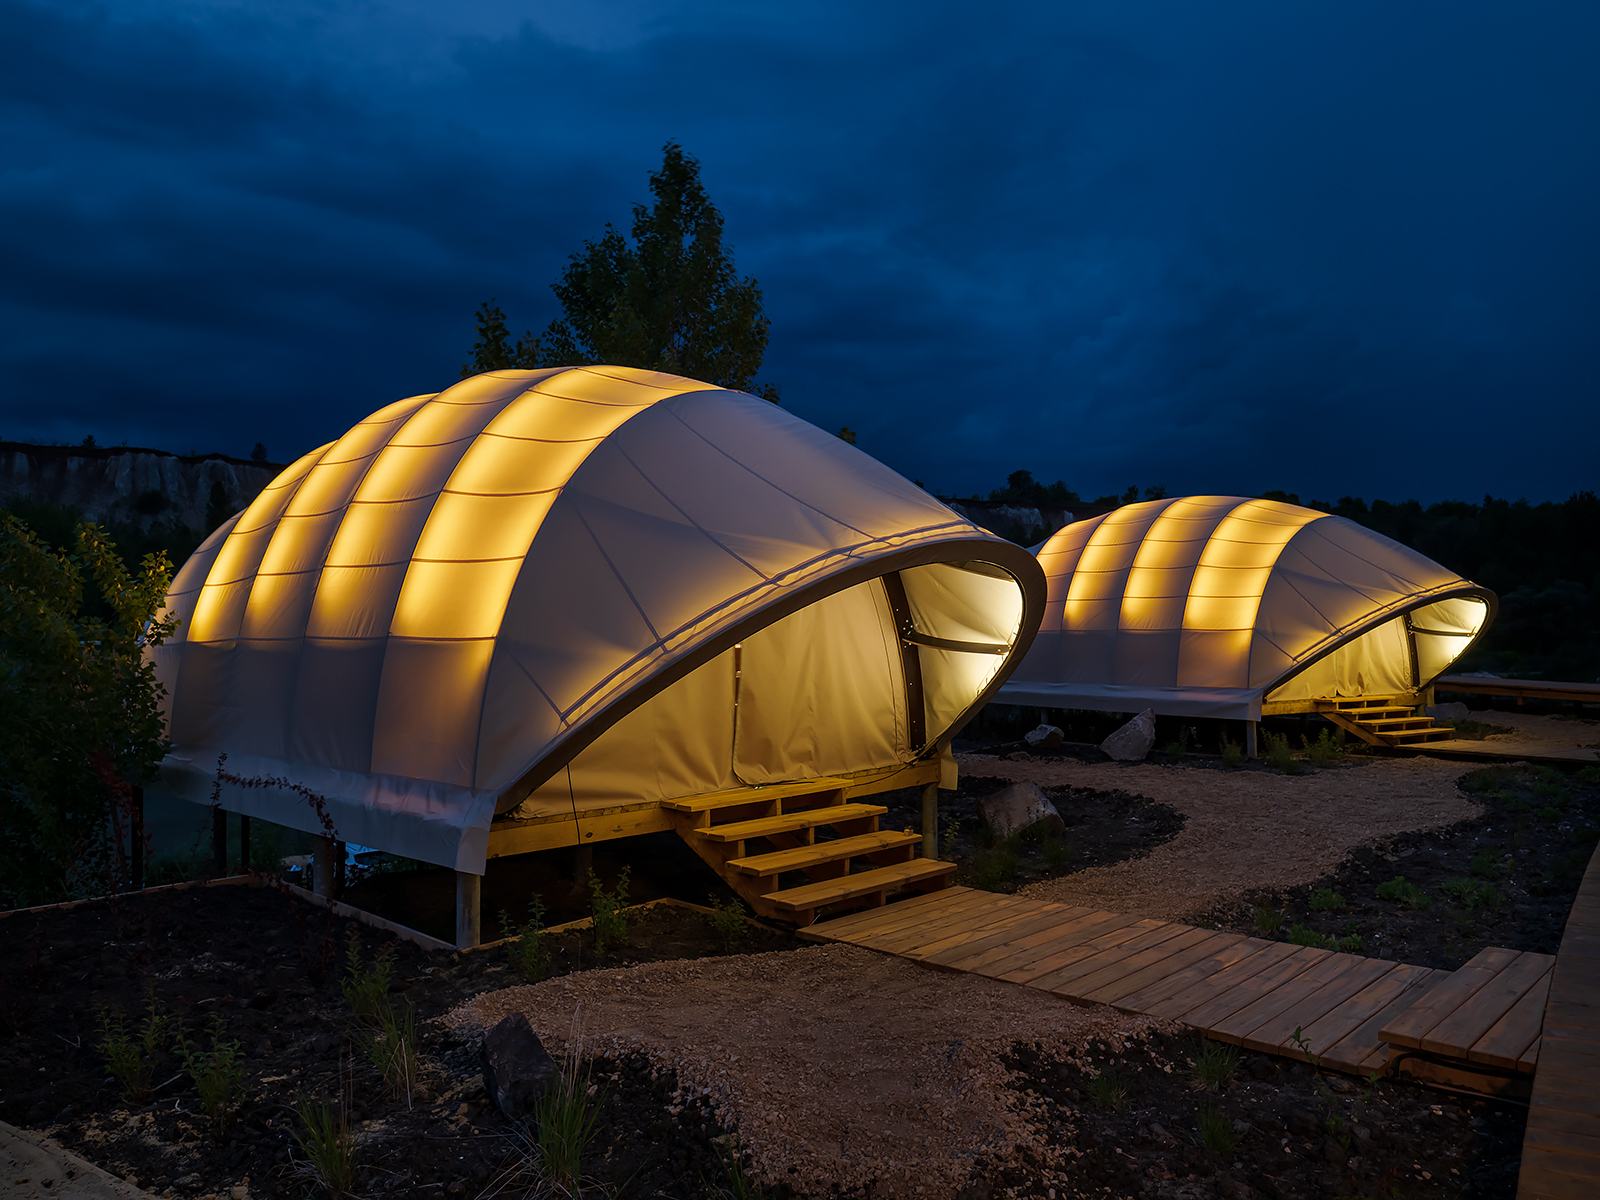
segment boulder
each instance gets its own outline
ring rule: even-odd
[[[494,1102],[510,1120],[525,1121],[531,1118],[541,1097],[557,1078],[560,1068],[545,1049],[523,1013],[514,1013],[505,1018],[485,1034],[480,1051],[480,1057],[485,1088]]]
[[[1064,733],[1060,728],[1046,724],[1041,725],[1025,734],[1024,738],[1031,750],[1052,750],[1061,746],[1064,740]]]
[[[1432,719],[1457,721],[1469,719],[1470,713],[1466,704],[1459,701],[1426,707],[1426,714]]]
[[[1110,735],[1099,748],[1114,760],[1134,762],[1143,760],[1153,746],[1155,738],[1154,710],[1146,709]]]
[[[1054,805],[1032,781],[1021,781],[977,801],[980,816],[999,838],[1005,838],[1040,821],[1047,821],[1053,833],[1062,834],[1065,830],[1064,823]]]

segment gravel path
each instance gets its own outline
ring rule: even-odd
[[[1042,992],[979,977],[940,972],[853,946],[823,945],[788,952],[661,963],[574,975],[485,994],[444,1018],[459,1029],[486,1029],[513,1011],[522,1011],[554,1052],[570,1043],[575,1018],[581,1025],[583,1054],[642,1052],[677,1071],[681,1087],[707,1096],[726,1125],[736,1124],[762,1182],[803,1181],[808,1195],[877,1182],[873,1195],[943,1200],[957,1194],[978,1166],[1005,1162],[1020,1154],[1042,1163],[1051,1157],[1038,1127],[1017,1105],[997,1055],[1018,1041],[1037,1042],[1075,1060],[1088,1040],[1102,1036],[1119,1048],[1124,1038],[1161,1024],[1101,1007],[1080,1008]]]
[[[1196,767],[1084,763],[1071,759],[1009,760],[977,755],[958,755],[963,774],[1032,781],[1046,787],[1060,785],[1131,792],[1172,806],[1189,818],[1183,832],[1147,856],[1030,885],[1020,892],[1028,897],[1176,921],[1202,913],[1248,889],[1307,884],[1333,871],[1349,849],[1387,835],[1437,828],[1479,816],[1482,808],[1459,791],[1455,782],[1477,765],[1421,757],[1353,762],[1296,776],[1262,771],[1226,771]]]

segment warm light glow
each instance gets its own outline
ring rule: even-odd
[[[1251,500],[1239,505],[1219,523],[1206,543],[1195,570],[1181,627],[1189,631],[1232,631],[1253,629],[1263,592],[1279,555],[1301,528],[1325,515],[1271,501]]]
[[[1072,578],[1064,608],[1063,625],[1069,629],[1113,629],[1117,627],[1123,586],[1146,531],[1159,514],[1163,504],[1125,506],[1105,516],[1085,544]]]

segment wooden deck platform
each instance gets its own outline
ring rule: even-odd
[[[1391,1071],[1434,1078],[1443,1069],[1451,1081],[1493,1093],[1532,1074],[1540,1056],[1540,1025],[1554,958],[1493,948],[1454,973],[1132,916],[953,887],[800,929],[799,936],[810,941],[850,943],[947,969],[1035,987],[1079,1004],[1104,1003],[1125,1011],[1177,1020],[1244,1049],[1299,1059],[1316,1056],[1323,1066],[1358,1076]]]
[[[1549,984],[1538,1070],[1534,1080],[1518,1187],[1518,1200],[1585,1200],[1600,1195],[1600,856],[1598,852],[1591,860],[1571,910]]]

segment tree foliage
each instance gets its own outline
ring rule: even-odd
[[[635,205],[631,240],[608,223],[602,236],[572,255],[560,280],[551,286],[563,311],[538,338],[527,332],[513,344],[505,316],[493,298],[479,307],[472,361],[462,368],[462,379],[485,370],[608,363],[663,371],[778,400],[777,388],[755,382],[768,343],[769,325],[757,280],[737,276],[731,251],[723,241],[723,219],[700,182],[698,161],[669,141],[660,170],[649,174],[653,206]]]
[[[143,651],[169,637],[175,625],[156,618],[173,572],[164,552],[150,554],[131,572],[102,531],[92,523],[77,526],[73,554],[52,548],[10,512],[0,512],[0,908],[17,907],[100,891],[123,876],[117,817],[131,796],[130,787],[150,782],[166,749],[157,682]]]

